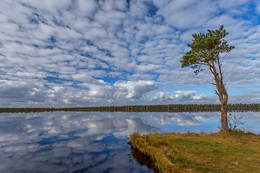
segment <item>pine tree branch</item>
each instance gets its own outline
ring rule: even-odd
[[[219,69],[220,77],[221,81],[223,81],[223,80],[222,67],[221,69],[222,64],[220,64],[219,57],[217,59]]]
[[[219,94],[217,90],[215,90],[215,94],[219,96]]]

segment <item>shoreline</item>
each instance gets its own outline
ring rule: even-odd
[[[260,169],[260,134],[246,133],[239,131],[232,131],[227,133],[220,132],[214,133],[193,133],[189,132],[181,134],[179,133],[164,133],[160,134],[157,132],[141,136],[137,133],[132,134],[129,142],[132,148],[132,151],[136,150],[145,157],[150,159],[155,167],[152,167],[160,172],[258,172]]]
[[[25,112],[44,112],[65,111],[76,111],[97,112],[217,112],[221,110],[220,108],[220,104],[172,104],[170,105],[141,105],[119,106],[109,106],[91,107],[87,107],[55,108],[0,108],[0,113],[4,113]],[[236,111],[240,112],[247,111],[254,111],[259,112],[260,110],[260,103],[256,103],[258,104],[228,104],[228,110],[229,112]]]

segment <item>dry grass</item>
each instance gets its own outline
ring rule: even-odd
[[[260,173],[260,135],[235,131],[227,133],[220,132],[208,134],[204,133],[196,134],[198,133],[187,133],[183,134],[173,133],[161,134],[157,133],[153,133],[141,136],[136,133],[131,135],[131,139],[130,142],[132,147],[142,153],[150,157],[156,168],[161,172],[228,172],[253,172]]]

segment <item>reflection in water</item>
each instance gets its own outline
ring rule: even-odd
[[[129,159],[130,147],[127,143],[129,135],[134,132],[138,132],[142,134],[156,131],[163,132],[179,131],[184,132],[188,130],[198,132],[205,131],[203,132],[218,131],[219,118],[220,114],[216,112],[210,113],[205,112],[201,113],[136,113],[118,112],[114,113],[108,112],[57,112],[49,113],[4,114],[0,114],[0,172],[102,172],[153,172],[146,167],[139,165],[135,160]],[[258,126],[260,118],[258,112],[247,112],[245,119],[247,127],[244,128],[249,128],[253,131],[259,133],[260,130]]]
[[[132,146],[131,148],[131,156],[132,158],[130,159],[135,159],[141,166],[145,166],[148,167],[148,168],[153,170],[154,172],[155,173],[159,172],[159,171],[156,167],[154,163],[151,158],[152,157],[146,156],[148,155],[143,154],[139,151],[135,149]]]

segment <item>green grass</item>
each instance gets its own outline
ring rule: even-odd
[[[237,131],[226,133],[221,132],[208,134],[202,133],[199,134],[195,133],[184,133],[186,134],[170,133],[165,134],[153,133],[142,136],[136,133],[131,135],[130,143],[133,148],[143,154],[148,156],[152,161],[157,170],[161,172],[255,172],[260,173],[260,135],[249,133],[245,133]]]

